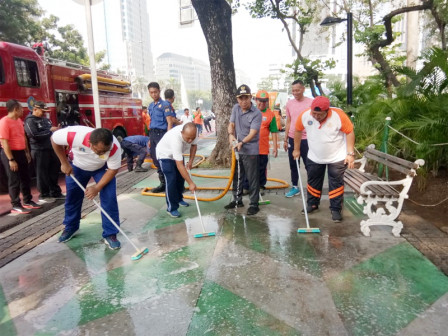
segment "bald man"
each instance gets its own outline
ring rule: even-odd
[[[176,126],[165,134],[157,145],[156,150],[157,159],[159,163],[166,182],[166,191],[167,213],[172,217],[176,218],[181,216],[178,210],[179,205],[187,207],[190,205],[183,200],[184,184],[186,180],[189,185],[189,190],[192,192],[196,190],[196,186],[189,176],[187,169],[191,169],[197,149],[198,136],[196,126],[192,121],[183,125]],[[183,153],[190,148],[190,159],[185,167]]]

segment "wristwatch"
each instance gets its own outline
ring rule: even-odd
[[[9,162],[16,161],[14,160],[16,159],[12,158],[7,160],[11,161]]]
[[[350,156],[355,156],[355,153],[354,152],[350,152],[346,154]]]

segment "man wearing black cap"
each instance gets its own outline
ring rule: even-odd
[[[249,191],[250,203],[247,215],[255,215],[259,210],[258,204],[259,200],[259,132],[262,121],[262,115],[258,108],[251,103],[251,89],[246,85],[241,85],[238,89],[236,94],[238,103],[233,107],[228,128],[229,137],[229,141],[231,145],[238,154],[237,166],[233,178],[233,201],[224,207],[227,209],[238,207],[243,207],[242,198],[243,188],[242,184],[244,175],[248,177],[249,183]]]
[[[33,159],[35,167],[37,183],[37,187],[40,193],[39,200],[44,200],[50,198],[64,198],[58,183],[58,179],[60,163],[52,147],[50,138],[53,132],[60,128],[53,126],[50,120],[44,116],[44,113],[49,111],[44,102],[37,100],[34,104],[32,114],[28,115],[25,120],[25,131],[29,140],[31,151],[31,155]]]

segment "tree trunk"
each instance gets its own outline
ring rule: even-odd
[[[208,45],[208,49],[211,72],[213,107],[216,119],[217,143],[210,157],[210,162],[220,165],[229,165],[231,158],[227,129],[232,108],[236,102],[235,95],[236,90],[232,40],[231,8],[226,0],[192,0],[192,4],[196,12]]]

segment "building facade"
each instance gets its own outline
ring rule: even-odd
[[[179,84],[183,81],[187,91],[195,90],[206,91],[211,91],[211,77],[209,64],[203,61],[188,57],[172,53],[164,53],[156,59],[155,75],[158,80],[168,81],[170,79],[176,80]]]

